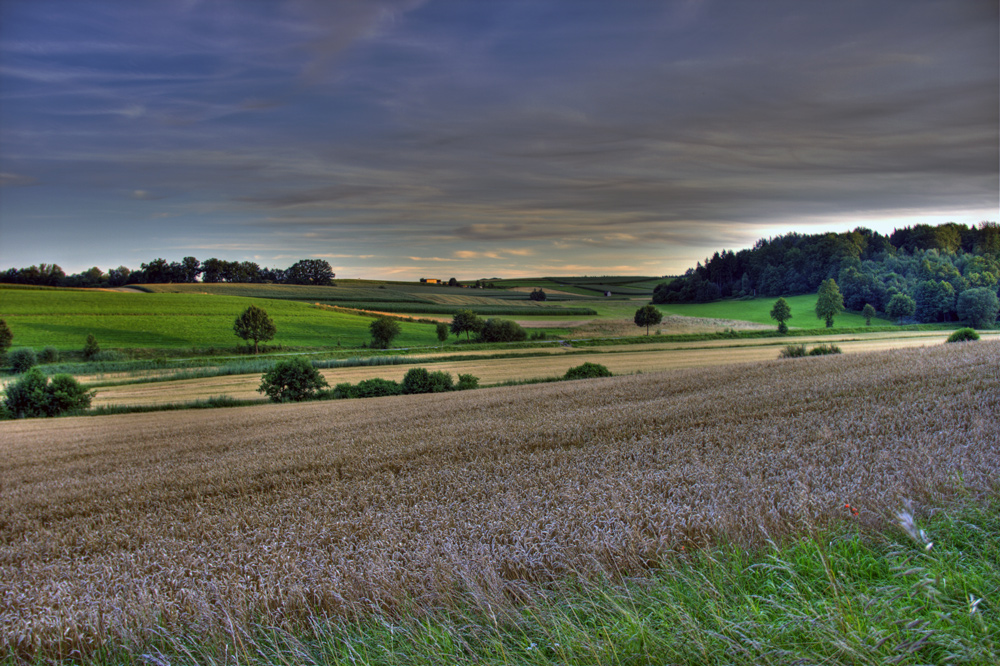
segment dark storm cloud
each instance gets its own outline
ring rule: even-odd
[[[0,29],[2,115],[0,164],[6,192],[22,192],[2,210],[6,219],[53,205],[104,208],[104,193],[147,207],[100,223],[143,231],[134,214],[174,220],[176,234],[196,234],[206,247],[237,247],[219,238],[237,232],[255,237],[243,247],[282,243],[276,252],[325,251],[329,254],[485,259],[500,242],[523,257],[545,248],[547,260],[619,266],[623,250],[691,265],[707,249],[751,244],[767,228],[856,220],[864,224],[887,217],[995,212],[998,204],[998,20],[996,3],[978,1],[717,1],[612,3],[581,0],[484,3],[438,1],[316,2],[271,3],[194,2],[182,6],[83,2],[64,12],[32,13],[61,3],[0,5],[11,28]]]

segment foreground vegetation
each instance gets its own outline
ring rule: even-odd
[[[996,654],[996,511],[962,514],[925,528],[936,545],[896,546],[895,513],[910,500],[918,517],[953,500],[973,505],[996,496],[1000,457],[1000,379],[995,372],[998,342],[981,341],[883,353],[814,357],[693,371],[464,392],[192,412],[182,420],[168,414],[61,420],[59,429],[38,420],[0,423],[0,485],[3,489],[0,631],[13,659],[71,657],[142,662],[407,663],[414,650],[453,655],[458,662],[606,663],[725,662],[929,663],[953,654],[969,663],[989,663]]]
[[[985,506],[955,504],[914,526],[934,541],[932,548],[907,534],[908,515],[897,516],[898,524],[879,531],[861,529],[848,517],[846,524],[751,552],[729,543],[672,555],[644,577],[621,580],[606,578],[524,592],[521,604],[499,606],[457,589],[449,607],[431,610],[415,608],[416,616],[397,617],[381,614],[350,620],[321,617],[294,631],[263,625],[241,628],[228,637],[207,641],[196,635],[159,635],[139,650],[110,645],[91,657],[97,664],[284,664],[354,666],[412,664],[676,664],[772,664],[817,663],[863,665],[940,663],[995,664],[1000,657],[1000,617],[995,608],[995,593],[1000,586],[1000,507],[993,501]]]

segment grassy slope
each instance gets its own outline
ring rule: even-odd
[[[702,304],[672,304],[660,305],[659,309],[665,313],[695,317],[741,320],[776,325],[775,321],[770,318],[769,314],[777,298],[758,298],[751,300],[725,300]],[[803,295],[784,297],[791,309],[792,318],[788,323],[790,328],[802,328],[806,329],[825,328],[825,321],[815,316],[816,294]],[[853,328],[865,326],[865,320],[860,314],[845,312],[835,318],[834,328]],[[894,322],[885,319],[873,318],[872,326],[892,325]]]
[[[370,318],[316,308],[307,303],[274,299],[264,300],[233,296],[169,293],[132,293],[72,290],[0,290],[0,318],[5,318],[13,333],[15,346],[36,347],[51,346],[65,350],[82,348],[86,335],[93,333],[103,348],[148,347],[184,348],[189,347],[231,347],[241,342],[232,331],[233,320],[251,303],[264,308],[275,322],[277,334],[271,344],[290,346],[336,346],[338,341],[345,346],[356,346],[368,341]],[[402,333],[394,342],[395,346],[437,345],[434,326],[401,321]]]

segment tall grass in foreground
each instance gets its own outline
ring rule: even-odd
[[[376,613],[353,620],[316,618],[294,631],[264,624],[234,628],[228,636],[208,640],[198,635],[155,631],[147,644],[108,646],[88,660],[95,664],[203,664],[372,666],[410,664],[533,664],[541,666],[571,664],[832,664],[859,665],[952,663],[990,665],[1000,662],[1000,507],[995,499],[983,506],[955,506],[927,521],[910,539],[902,526],[876,532],[862,530],[847,517],[846,524],[752,551],[726,544],[671,555],[643,577],[582,582],[567,578],[548,588],[525,591],[517,602],[500,605],[457,587],[447,607],[430,607],[413,598],[403,615]]]

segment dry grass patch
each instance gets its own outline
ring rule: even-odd
[[[692,548],[721,536],[754,544],[838,518],[849,501],[866,524],[881,524],[907,497],[919,502],[954,492],[959,476],[971,494],[994,492],[1000,467],[1000,342],[869,353],[449,394],[200,411],[0,423],[0,636],[20,655],[89,649],[102,640],[141,641],[154,627],[228,637],[248,626],[294,627],[314,617],[447,605],[459,591],[496,604],[519,596],[519,589],[565,576],[639,572],[682,545]]]

